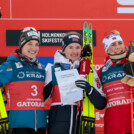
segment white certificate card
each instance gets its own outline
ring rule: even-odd
[[[80,76],[77,70],[78,69],[72,69],[70,70],[61,71],[55,72],[55,73],[59,88],[60,92],[61,99],[61,103],[64,105],[69,104],[71,104],[78,101],[83,99],[83,91],[80,87],[79,89],[75,84],[75,81],[81,78],[80,77]]]

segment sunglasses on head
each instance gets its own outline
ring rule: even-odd
[[[36,29],[32,27],[25,27],[22,31],[22,32],[26,32],[32,30],[32,31],[36,31]]]
[[[115,30],[110,30],[112,31],[105,32],[103,36],[103,38],[105,38],[109,37],[112,33],[118,35],[120,35],[119,31]]]

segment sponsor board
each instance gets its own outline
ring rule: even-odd
[[[39,30],[40,38],[40,46],[61,46],[62,42],[63,35],[64,36],[65,36],[67,32],[72,31],[74,30],[71,30]],[[19,42],[20,32],[20,30],[6,30],[6,46],[18,46]],[[94,39],[93,41],[93,45],[96,46],[96,33],[94,29],[93,35]],[[82,30],[75,30],[76,31],[80,33],[82,36]]]

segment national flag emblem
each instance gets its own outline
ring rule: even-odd
[[[78,43],[78,38],[72,38],[72,41],[77,41]]]
[[[10,66],[8,67],[6,67],[7,72],[8,71],[12,71],[12,67]]]
[[[116,38],[117,37],[113,37],[112,40],[115,40]]]

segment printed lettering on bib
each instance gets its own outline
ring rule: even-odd
[[[130,104],[131,100],[130,99],[130,93],[129,88],[130,90],[129,86],[128,86],[124,84],[123,85],[119,79],[118,81],[110,82],[106,84],[102,85],[104,86],[105,93],[107,94],[107,108],[113,107],[121,105],[125,105]]]
[[[20,81],[22,82],[14,82],[10,83],[5,86],[6,90],[7,98],[7,109],[12,110],[42,110],[44,109],[44,101],[43,94],[44,82],[38,81],[22,81],[24,82]]]

